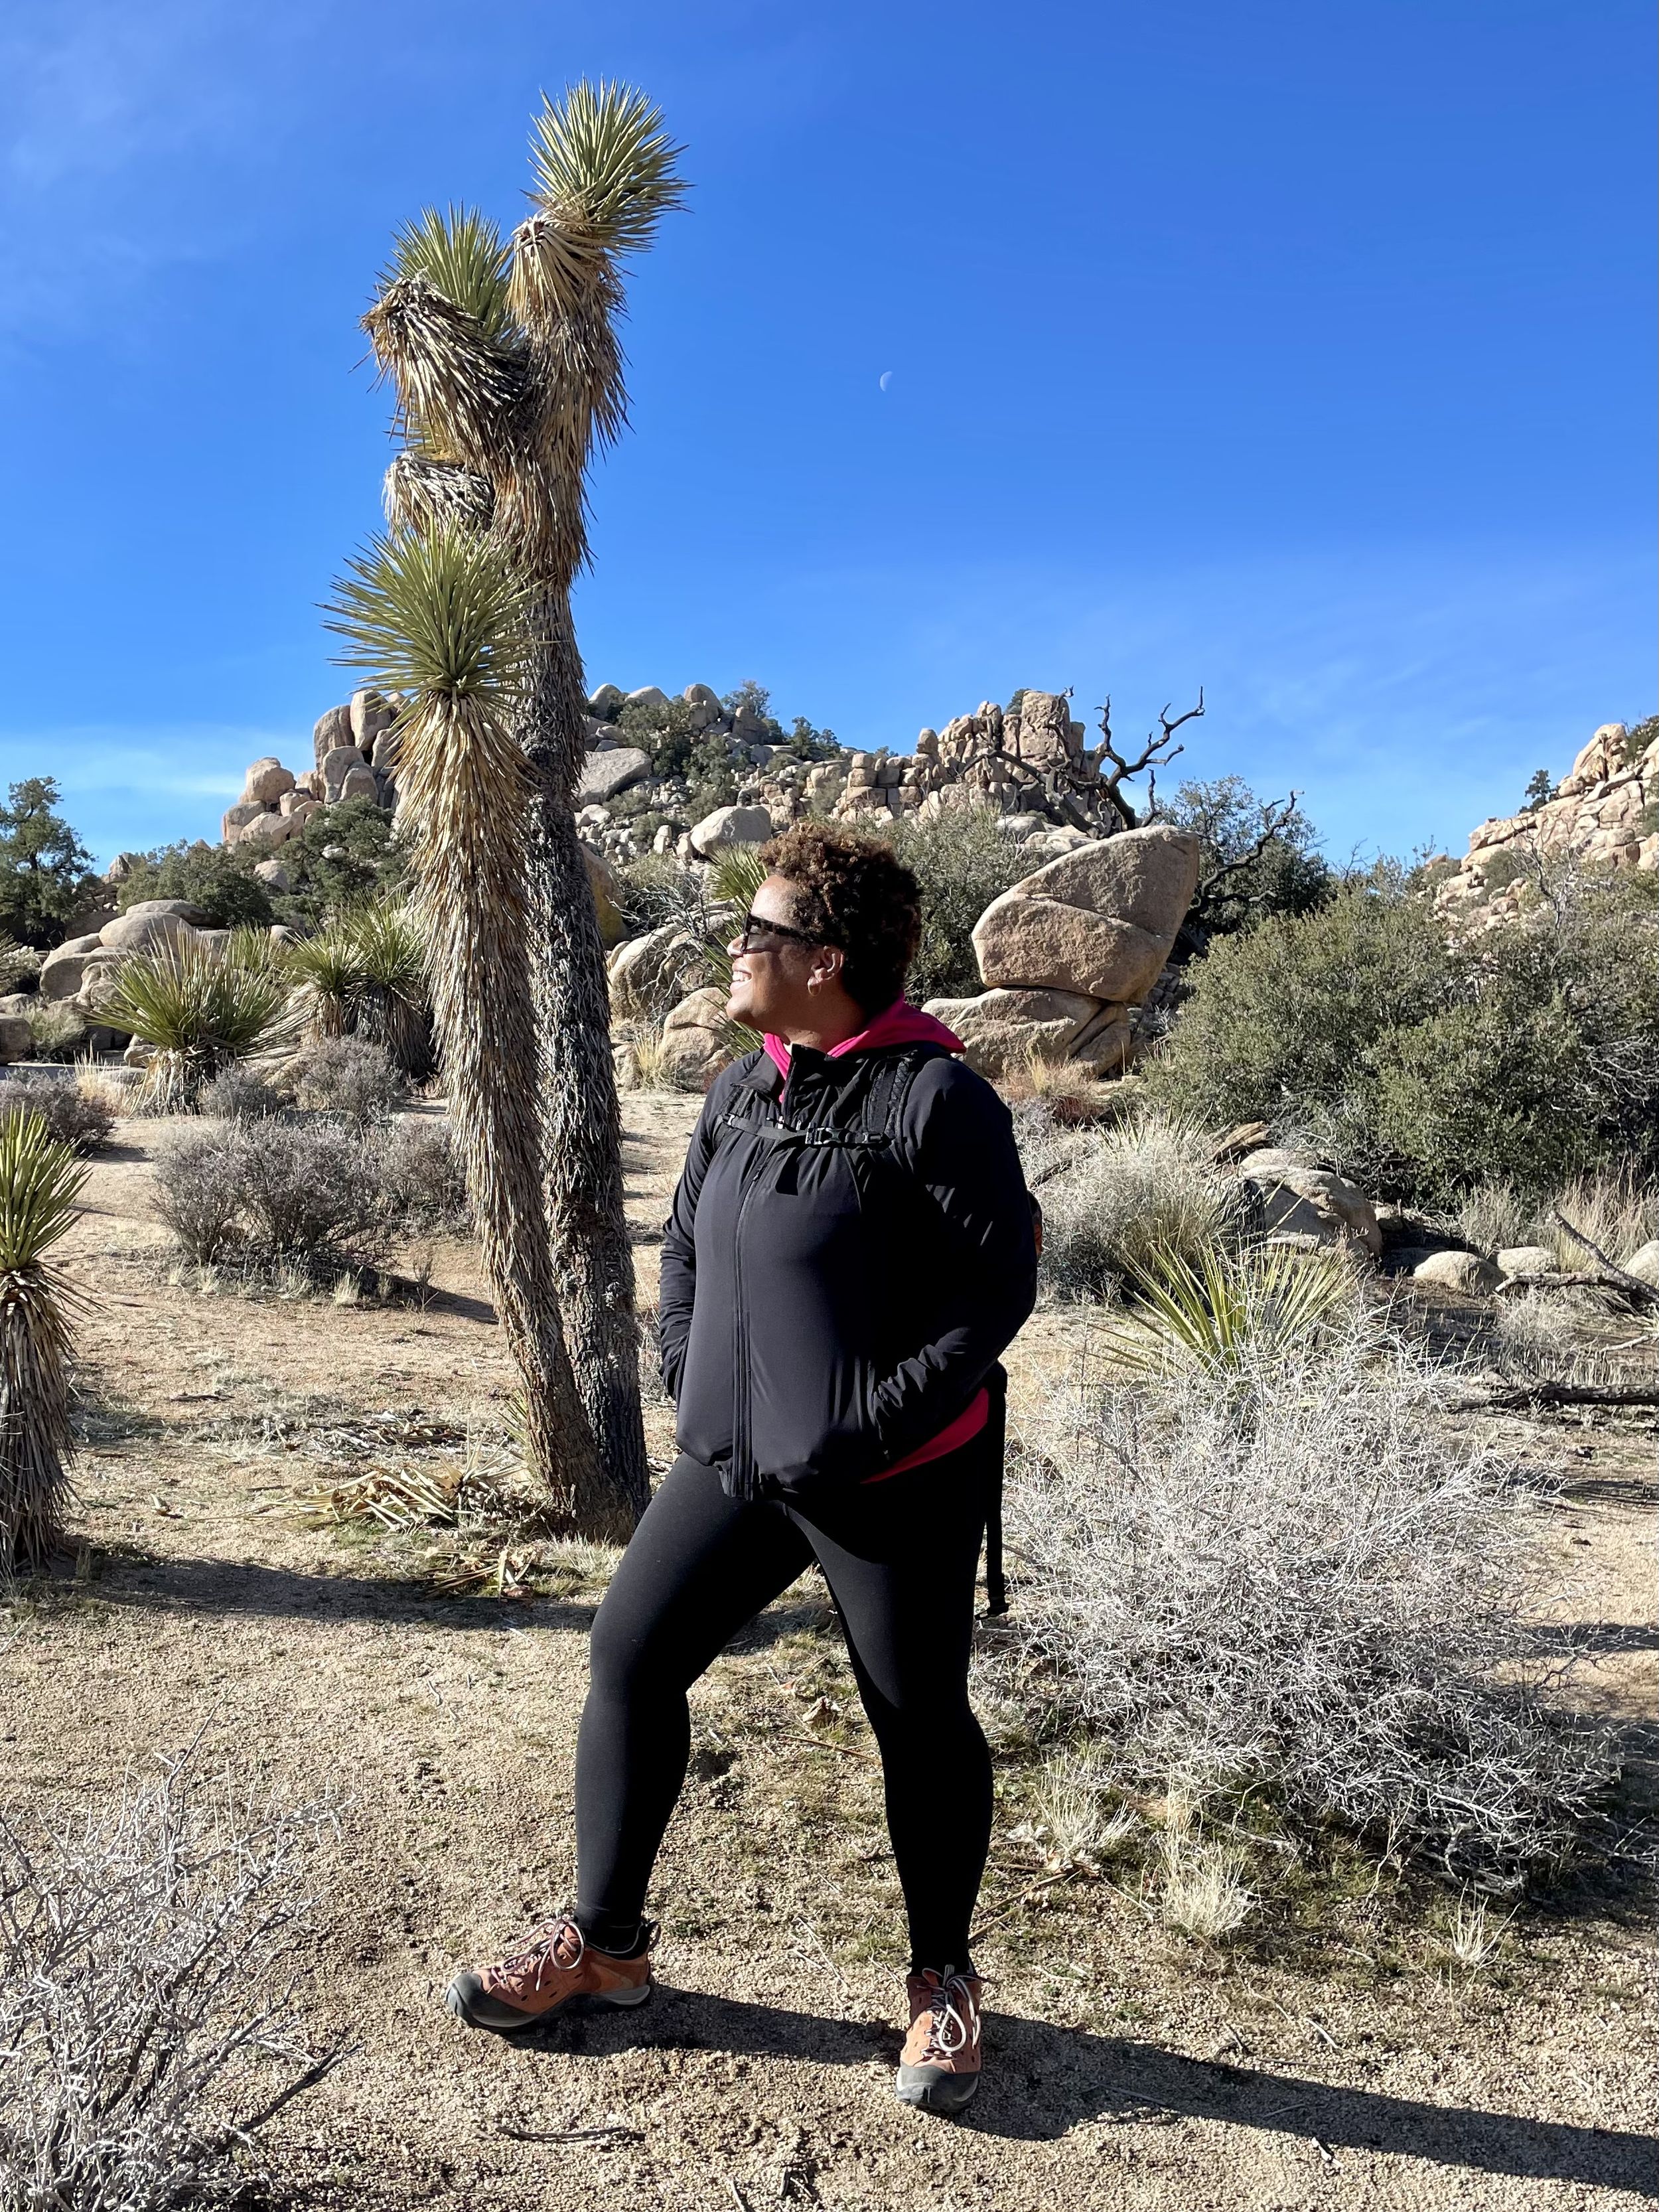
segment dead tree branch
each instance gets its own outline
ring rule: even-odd
[[[1572,1242],[1590,1254],[1601,1265],[1609,1283],[1640,1303],[1659,1304],[1659,1290],[1620,1267],[1606,1253],[1571,1224],[1558,1208],[1553,1214],[1553,1221]]]
[[[1191,720],[1202,716],[1206,710],[1202,686],[1195,707],[1171,720],[1169,702],[1160,714],[1158,732],[1149,733],[1140,753],[1131,761],[1117,750],[1110,726],[1111,702],[1109,696],[1099,710],[1102,742],[1097,757],[1098,763],[1110,763],[1109,771],[1100,775],[1100,789],[1124,830],[1140,827],[1143,818],[1123,792],[1123,784],[1150,769],[1154,772],[1147,801],[1150,808],[1157,768],[1164,766],[1184,750],[1184,746],[1171,744],[1176,732]]]

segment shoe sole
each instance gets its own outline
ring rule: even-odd
[[[476,2008],[478,1994],[474,1976],[464,1973],[452,1981],[446,1992],[445,2003],[450,2014],[471,2027],[505,2036],[526,2033],[575,2012],[635,2008],[649,2001],[656,1984],[650,1979],[635,1988],[608,1992],[580,1993],[537,2015],[489,2018]]]
[[[895,2084],[896,2099],[902,2104],[940,2114],[953,2115],[963,2110],[975,2094],[981,2077],[978,2072],[957,2075],[931,2068],[900,2068]]]

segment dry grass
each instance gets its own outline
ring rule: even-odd
[[[1200,1833],[1192,1807],[1176,1794],[1169,1800],[1158,1846],[1158,1912],[1164,1924],[1200,1941],[1217,1944],[1238,1930],[1254,1911],[1259,1899],[1245,1880],[1245,1856],[1237,1848]]]
[[[1487,1899],[1465,1893],[1459,1898],[1446,1948],[1452,1961],[1471,1977],[1488,1968],[1499,1952],[1504,1935],[1514,1916],[1511,1912],[1494,1920]]]
[[[1034,1099],[1016,1112],[1016,1127],[1028,1179],[1044,1211],[1043,1275],[1049,1288],[1066,1297],[1113,1297],[1125,1279],[1161,1252],[1192,1259],[1212,1241],[1225,1216],[1234,1186],[1212,1158],[1212,1139],[1195,1124],[1154,1110],[1140,1109],[1115,1127],[1077,1132],[1065,1128],[1045,1103]]]
[[[1579,1177],[1541,1200],[1528,1197],[1508,1182],[1486,1182],[1469,1190],[1459,1204],[1456,1225],[1473,1247],[1486,1252],[1535,1243],[1553,1252],[1556,1267],[1565,1272],[1582,1272],[1595,1264],[1584,1249],[1565,1234],[1554,1217],[1559,1212],[1617,1263],[1626,1261],[1644,1243],[1659,1234],[1659,1189],[1626,1173]]]

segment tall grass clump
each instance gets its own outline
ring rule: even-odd
[[[1066,1298],[1115,1298],[1125,1282],[1160,1254],[1194,1259],[1209,1246],[1227,1214],[1233,1186],[1212,1160],[1210,1139],[1196,1123],[1177,1114],[1139,1111],[1113,1127],[1067,1127],[1044,1101],[1033,1098],[1018,1108],[1015,1125],[1028,1179],[1043,1212],[1042,1277],[1054,1293]]]
[[[1545,1706],[1547,1680],[1533,1631],[1547,1573],[1509,1470],[1488,1448],[1449,1435],[1437,1416],[1437,1381],[1416,1354],[1357,1318],[1354,1327],[1249,1346],[1224,1369],[1188,1361],[1127,1389],[1084,1376],[1011,1468],[1006,1522],[1018,1573],[1011,1670],[1039,1726],[1091,1732],[1106,1776],[1126,1790],[1266,1793],[1292,1822],[1339,1822],[1390,1850],[1419,1856],[1455,1874],[1513,1882],[1570,1856],[1592,1803],[1616,1771],[1608,1740],[1596,1730],[1558,1723]]]
[[[277,949],[265,933],[248,927],[234,931],[224,948],[189,945],[130,956],[122,962],[100,1009],[100,1019],[155,1048],[155,1056],[146,1068],[139,1098],[141,1110],[156,1113],[195,1109],[202,1087],[234,1060],[275,1050],[291,1041],[298,1027],[289,976]]]
[[[86,1174],[70,1144],[53,1138],[40,1115],[25,1112],[0,1117],[0,1582],[9,1579],[17,1564],[40,1565],[56,1549],[72,1491],[65,1465],[72,1447],[70,1416],[72,1287],[47,1255],[69,1228]]]
[[[343,2047],[313,2048],[295,2011],[307,1920],[300,1875],[304,1853],[325,1815],[322,1807],[268,1810],[239,1799],[228,1784],[204,1786],[186,1759],[106,1805],[38,1833],[0,1814],[0,2042],[7,2065],[0,2103],[0,2212],[174,2212],[173,2208],[266,2201],[255,2140],[283,2109],[332,2069]]]

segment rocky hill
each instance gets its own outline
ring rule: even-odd
[[[1548,800],[1511,817],[1489,818],[1471,834],[1467,855],[1444,873],[1435,892],[1441,911],[1476,926],[1519,914],[1528,889],[1551,868],[1572,864],[1659,870],[1659,721],[1651,720],[1631,729],[1620,722],[1599,726]]]

